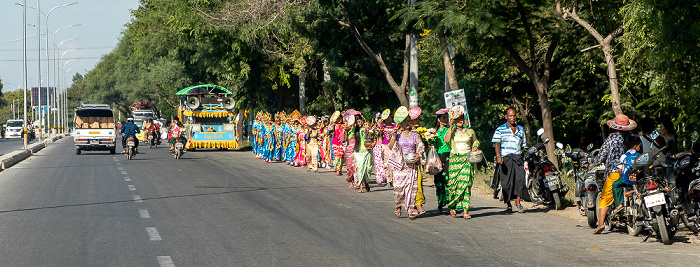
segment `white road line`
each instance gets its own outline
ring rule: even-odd
[[[132,180],[128,177],[124,177],[124,180],[128,182],[129,182]]]
[[[148,211],[144,209],[139,209],[140,217],[146,219],[150,218],[150,215]]]
[[[175,266],[170,256],[157,256],[157,257],[159,264],[160,267],[175,267]]]
[[[154,227],[147,227],[146,230],[148,234],[150,241],[158,241],[162,240],[156,228]]]
[[[118,166],[122,166],[120,165],[122,164],[117,162],[116,165]]]
[[[122,167],[118,167],[118,170],[122,171],[125,169]]]
[[[134,195],[133,198],[134,201],[137,202],[143,202],[143,201],[139,195]]]
[[[121,174],[125,174],[124,175],[128,173],[125,171],[121,171]]]
[[[136,191],[136,189],[134,185],[127,185],[130,191]]]

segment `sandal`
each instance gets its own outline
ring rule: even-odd
[[[395,209],[394,213],[397,217],[401,217],[401,209],[399,208],[400,209]]]
[[[619,213],[623,210],[624,206],[620,206],[620,207],[614,209],[613,214],[615,214]]]
[[[408,218],[411,220],[415,220],[417,218],[416,215],[411,214],[407,216],[409,217]]]
[[[523,207],[524,206],[519,206],[515,205],[516,208],[519,213],[524,213],[525,211]]]
[[[505,211],[504,212],[508,214],[509,214],[513,213],[512,206],[511,207],[507,207]]]
[[[471,219],[472,217],[468,214],[464,214],[463,217],[465,219]]]
[[[599,226],[594,230],[593,234],[600,234],[604,231],[605,227],[604,224],[603,226]]]
[[[456,211],[452,209],[450,209],[449,212],[452,217],[456,217]]]

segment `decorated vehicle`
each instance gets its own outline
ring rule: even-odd
[[[232,93],[225,88],[214,85],[198,85],[185,88],[176,93],[177,96],[183,96],[181,104],[178,110],[178,116],[185,126],[187,137],[186,148],[190,150],[199,148],[208,149],[221,149],[238,148],[236,128],[234,119],[236,114],[233,111],[235,103],[232,97]]]

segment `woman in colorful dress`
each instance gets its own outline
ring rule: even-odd
[[[303,117],[300,122],[302,128],[301,128],[297,132],[297,141],[299,145],[299,148],[294,158],[294,166],[296,167],[300,167],[306,165],[307,161],[306,160],[306,143],[305,138],[306,140],[304,128],[308,127],[306,124],[306,117]]]
[[[275,145],[275,128],[270,119],[265,120],[263,139],[264,137],[263,153],[263,157],[267,163],[271,163],[274,157],[273,152]]]
[[[379,185],[386,183],[386,179],[385,168],[383,158],[383,152],[382,148],[383,146],[382,142],[384,138],[380,136],[373,140],[374,144],[372,151],[373,155],[374,170],[375,176],[375,182]],[[384,121],[381,117],[381,113],[377,113],[375,120],[376,125],[372,126],[376,129],[375,130],[379,131],[380,125],[383,125]]]
[[[344,132],[343,117],[341,116],[339,111],[335,111],[335,113],[331,116],[331,120],[333,123],[331,128],[333,129],[332,133],[331,144],[333,152],[334,159],[333,163],[334,167],[334,171],[338,176],[342,176],[342,167],[344,159],[344,150],[342,144],[341,138]]]
[[[422,206],[425,202],[425,196],[423,192],[422,182],[423,178],[422,170],[422,164],[419,164],[419,169],[417,175],[417,186],[416,199],[415,203],[418,214],[425,214],[426,210]],[[417,130],[420,126],[420,119],[419,117],[422,111],[420,107],[412,107],[408,112],[410,120],[411,128],[412,132],[417,132]]]
[[[321,117],[318,127],[319,137],[319,156],[320,160],[319,163],[319,167],[324,168],[328,168],[328,161],[329,156],[327,148],[328,144],[328,121],[325,117]]]
[[[359,187],[359,193],[363,193],[365,188],[369,193],[370,189],[368,182],[370,176],[370,172],[372,161],[372,152],[366,147],[368,146],[371,148],[374,144],[373,140],[369,139],[364,128],[366,127],[364,118],[360,113],[355,116],[355,123],[350,132],[350,138],[355,140],[354,152],[353,154],[355,162],[355,167],[357,175],[357,187]]]
[[[287,164],[295,166],[294,159],[296,155],[297,143],[297,137],[298,133],[301,129],[299,119],[292,115],[291,121],[291,125],[288,132],[288,144],[285,153],[285,157]]]
[[[391,157],[392,150],[388,146],[390,139],[395,135],[396,125],[392,123],[390,118],[385,117],[385,113],[391,113],[385,110],[382,115],[383,118],[385,118],[381,126],[382,134],[382,148],[384,167],[385,174],[387,182],[386,183],[386,187],[391,187],[393,180],[393,168],[388,165],[388,161]]]
[[[307,172],[318,172],[319,140],[319,132],[316,128],[317,124],[314,116],[307,117],[307,126],[309,127],[304,130],[307,144],[306,145],[308,163],[307,164]]]
[[[456,210],[463,209],[463,219],[472,219],[468,213],[470,202],[471,190],[474,175],[473,168],[469,160],[469,153],[478,150],[479,142],[476,137],[474,130],[469,128],[464,116],[464,108],[461,106],[456,106],[450,110],[451,121],[447,132],[444,137],[444,141],[450,145],[451,151],[449,168],[448,187],[450,198],[448,205],[452,217],[456,216]]]
[[[356,111],[352,110],[347,110],[344,116],[344,121],[348,126],[344,128],[344,132],[341,136],[341,140],[344,144],[343,151],[344,149],[344,159],[345,157],[347,176],[346,181],[350,184],[349,188],[356,188],[354,184],[357,184],[356,163],[354,157],[354,150],[356,142],[355,138],[350,138],[350,131],[353,127],[349,127],[354,123],[354,116]]]
[[[406,119],[407,111],[405,107],[400,107],[394,116],[394,121],[400,124],[398,131],[392,136],[389,142],[389,148],[392,152],[388,163],[393,169],[393,180],[394,198],[396,207],[394,212],[397,217],[401,217],[402,208],[406,208],[409,219],[415,219],[415,200],[417,189],[418,166],[420,161],[420,157],[424,150],[424,146],[418,133],[411,131],[411,124],[409,119]]]
[[[442,164],[442,171],[434,175],[434,181],[438,206],[437,205],[438,212],[443,213],[443,207],[447,205],[450,199],[448,190],[447,189],[447,177],[449,169],[449,162],[448,158],[450,155],[450,148],[445,142],[444,137],[448,130],[449,119],[448,108],[444,108],[436,112],[437,118],[436,122],[437,134],[437,138],[433,139],[432,145],[434,146]]]

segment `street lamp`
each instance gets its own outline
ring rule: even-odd
[[[54,79],[53,96],[52,93],[51,87],[47,86],[47,90],[48,96],[47,95],[48,104],[47,102],[48,108],[48,112],[49,117],[47,121],[47,127],[50,131],[50,119],[52,106],[57,105],[57,88],[55,78]],[[49,69],[50,69],[49,51],[48,36],[48,28],[47,30],[46,52],[47,60],[47,76],[50,77]],[[82,24],[71,24],[73,25],[64,26],[59,28],[53,33],[52,38],[55,47],[55,37],[58,31],[67,28],[78,26]],[[53,114],[54,124],[54,128],[56,125],[56,111]],[[48,23],[48,14],[46,20]],[[54,48],[54,55],[56,51]],[[53,101],[53,105],[52,104]]]

